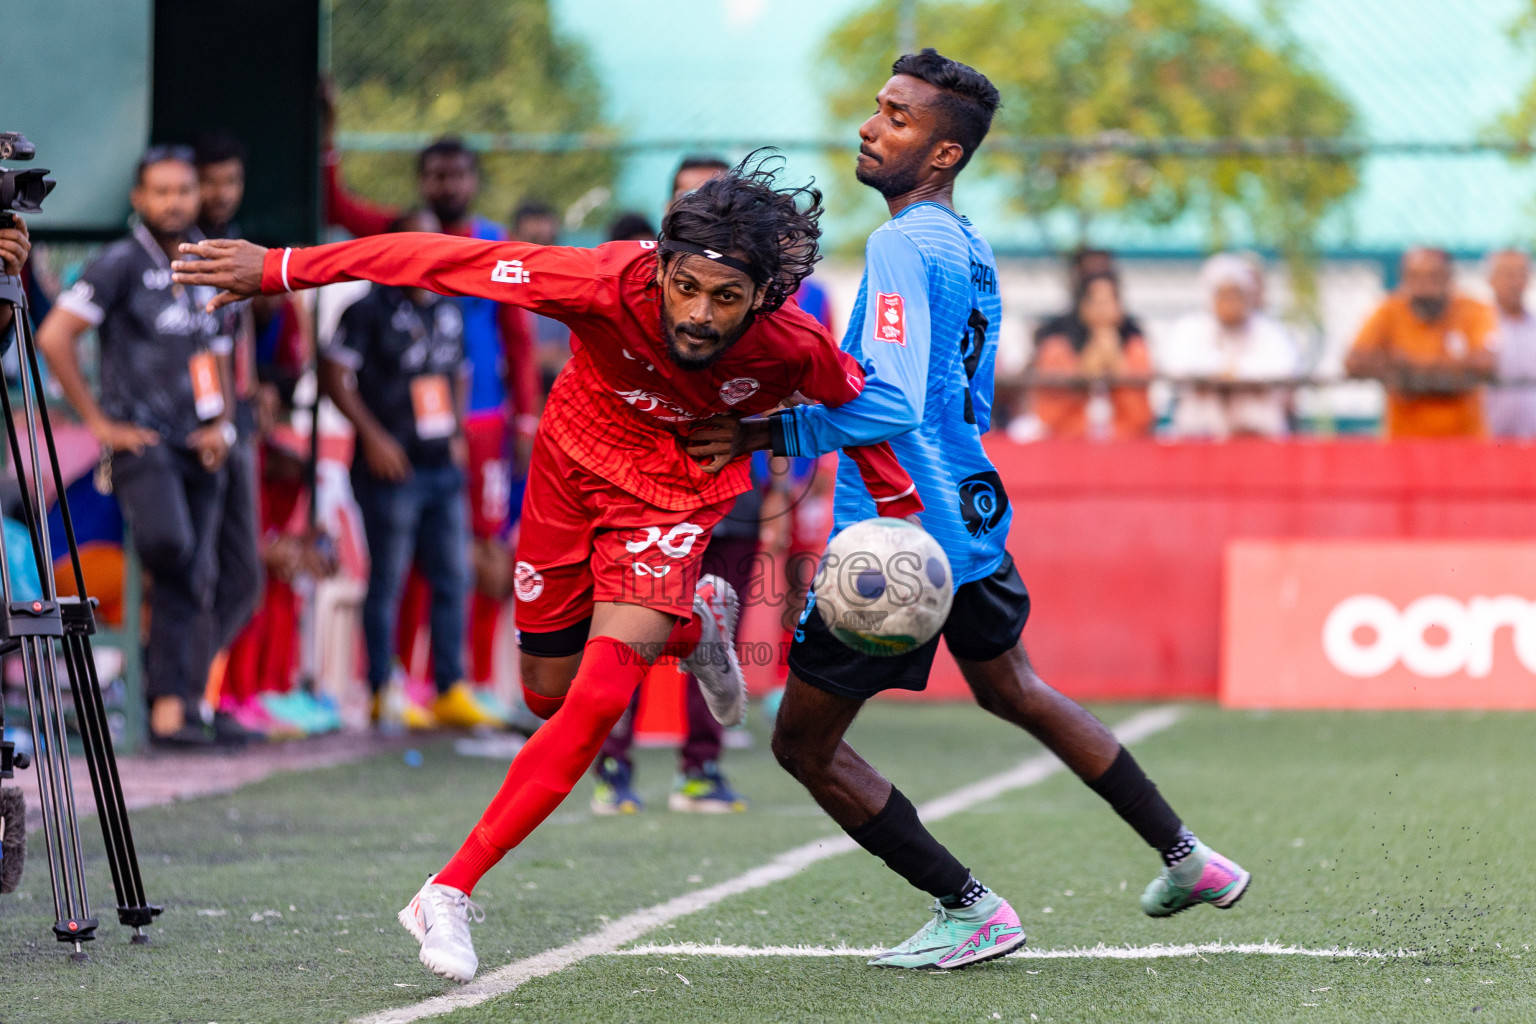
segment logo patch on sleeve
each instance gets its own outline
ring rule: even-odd
[[[907,343],[905,329],[904,301],[901,295],[896,293],[877,293],[877,303],[875,336],[880,340],[905,347]]]

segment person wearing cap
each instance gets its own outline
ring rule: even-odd
[[[214,604],[218,575],[217,542],[227,486],[226,459],[237,439],[229,356],[231,344],[219,318],[204,309],[213,291],[172,281],[170,262],[182,242],[198,242],[199,185],[191,149],[158,145],[145,152],[138,165],[130,201],[140,220],[129,236],[106,247],[59,300],[37,331],[38,345],[71,406],[101,445],[116,496],[131,527],[135,552],[152,579],[145,679],[150,706],[150,740],[167,747],[207,747],[217,740],[204,718],[203,695],[218,638]],[[92,327],[97,331],[100,362],[100,394],[93,394],[82,373],[74,344]]]
[[[1177,379],[1170,434],[1181,439],[1224,440],[1235,437],[1283,438],[1289,431],[1290,388],[1284,385],[1298,373],[1298,350],[1290,334],[1278,321],[1258,313],[1261,284],[1251,264],[1240,255],[1223,253],[1212,257],[1202,267],[1201,278],[1209,299],[1209,308],[1181,317],[1160,347],[1158,371]]]

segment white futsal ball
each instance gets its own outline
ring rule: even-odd
[[[834,636],[856,651],[873,656],[895,656],[923,646],[941,630],[953,601],[953,577],[948,559],[939,543],[921,527],[900,518],[872,518],[852,525],[835,536],[828,545],[814,582],[815,607]]]

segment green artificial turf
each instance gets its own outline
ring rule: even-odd
[[[1195,831],[1254,871],[1251,893],[1230,913],[1201,908],[1167,921],[1145,919],[1134,902],[1158,861],[1094,794],[1065,772],[942,821],[934,829],[981,878],[1014,901],[1035,948],[1225,941],[1418,950],[1419,957],[1374,962],[1228,954],[1142,961],[1012,959],[951,975],[875,971],[855,959],[598,956],[443,1020],[462,1021],[1010,1020],[1105,1021],[1536,1021],[1526,944],[1535,940],[1536,866],[1527,847],[1536,822],[1530,737],[1536,717],[1523,715],[1249,714],[1194,707],[1177,726],[1136,746],[1139,757]],[[392,918],[426,873],[442,865],[499,782],[505,765],[455,756],[446,740],[425,745],[420,769],[394,756],[329,770],[275,777],[234,794],[139,812],[133,822],[151,898],[167,905],[150,948],[127,946],[125,929],[105,922],[88,966],[74,966],[48,932],[52,908],[40,855],[30,862],[22,893],[0,898],[0,1022],[337,1021],[452,989],[416,963],[414,945]],[[586,812],[587,784],[476,890],[489,916],[474,932],[484,971],[563,943],[624,914],[738,874],[833,828],[773,762],[760,733],[757,748],[727,754],[732,781],[755,802],[744,816],[675,816],[664,809],[672,767],[667,751],[641,751],[639,785],[651,808],[637,818],[595,819]],[[924,921],[927,901],[864,853],[825,860],[790,880],[731,899],[642,938],[641,942],[877,946],[901,940]],[[876,704],[857,722],[852,741],[918,802],[1037,754],[1034,742],[971,707]],[[90,821],[94,901],[108,904],[111,888]],[[1133,709],[1103,709],[1112,723]]]

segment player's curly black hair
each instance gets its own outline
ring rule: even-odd
[[[687,242],[736,257],[751,265],[751,276],[763,292],[763,304],[755,311],[761,316],[780,308],[812,271],[820,256],[818,241],[821,233],[822,193],[811,184],[779,187],[777,177],[786,161],[771,149],[758,149],[730,169],[677,199],[662,220],[661,238]],[[659,255],[664,268],[689,254],[663,250]]]

